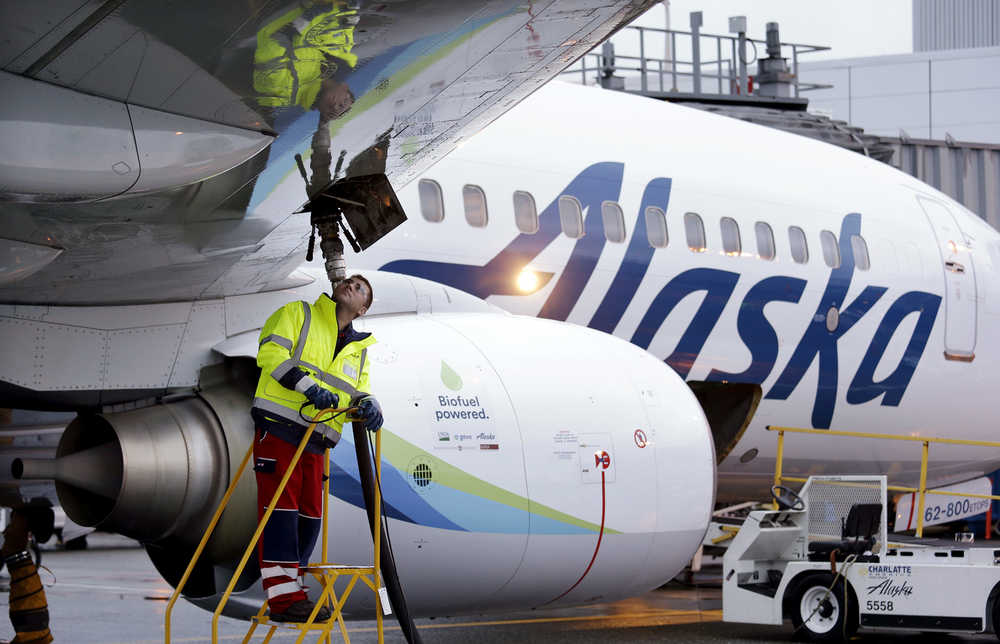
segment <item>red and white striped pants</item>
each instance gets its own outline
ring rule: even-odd
[[[304,451],[277,503],[258,544],[258,556],[264,585],[271,613],[284,612],[290,604],[307,597],[299,579],[299,566],[307,564],[314,548],[321,528],[322,500],[323,455]],[[258,429],[253,451],[258,494],[258,520],[262,518],[298,446]]]

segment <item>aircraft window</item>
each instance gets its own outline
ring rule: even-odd
[[[532,195],[528,192],[524,191],[515,191],[513,194],[513,202],[516,226],[522,233],[529,234],[534,234],[538,232],[539,228],[539,221],[535,202]]]
[[[767,260],[773,260],[775,256],[775,243],[772,229],[767,223],[758,221],[755,225],[755,231],[757,246],[757,253],[759,258]]]
[[[444,218],[444,214],[443,197],[441,187],[436,181],[429,179],[421,179],[418,183],[418,188],[421,213],[424,219],[431,222],[441,222]]]
[[[823,253],[824,261],[830,268],[839,268],[841,261],[837,240],[835,234],[830,231],[825,230],[820,232],[821,245]]]
[[[581,204],[576,198],[570,195],[559,196],[558,205],[561,227],[564,234],[571,238],[577,239],[584,237],[584,228]]]
[[[737,223],[734,219],[727,217],[723,217],[720,221],[720,226],[724,252],[729,256],[739,256],[741,252],[741,242],[739,228]]]
[[[607,240],[616,243],[621,243],[625,241],[626,236],[624,219],[622,209],[616,202],[608,201],[602,202],[602,218],[605,235]]]
[[[799,227],[795,226],[791,226],[788,230],[791,253],[794,261],[801,264],[807,263],[809,258],[807,240],[804,231]]]
[[[654,206],[648,206],[645,210],[645,220],[648,240],[650,245],[655,248],[665,248],[668,243],[668,233],[665,218],[665,214],[663,210]]]
[[[687,242],[689,249],[693,252],[706,252],[706,246],[705,229],[701,218],[698,214],[689,212],[684,214],[684,223]]]
[[[870,270],[870,261],[867,244],[861,236],[857,235],[851,235],[850,240],[856,268],[859,270]]]
[[[463,188],[463,200],[466,220],[472,227],[486,227],[488,220],[486,197],[481,187],[473,185],[465,185]]]

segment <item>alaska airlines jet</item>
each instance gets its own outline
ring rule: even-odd
[[[999,344],[1000,286],[992,277],[1000,267],[1000,236],[982,220],[945,195],[884,164],[821,142],[659,101],[556,82],[540,90],[399,193],[412,217],[391,240],[356,259],[355,263],[421,277],[461,289],[512,312],[578,324],[621,337],[670,365],[697,393],[713,423],[720,466],[720,497],[745,498],[748,482],[766,483],[773,474],[776,437],[763,429],[769,425],[994,440],[991,407]],[[919,446],[792,436],[786,446],[786,472],[885,472],[912,485],[919,470]],[[1000,466],[1000,453],[989,449],[946,447],[932,450],[932,480],[978,476]],[[612,382],[622,373],[604,373],[597,381]]]
[[[385,496],[400,574],[416,615],[448,614],[613,599],[650,589],[678,572],[700,543],[713,504],[716,460],[722,458],[722,496],[733,496],[735,476],[765,481],[774,438],[763,433],[764,423],[943,434],[959,422],[971,437],[983,433],[995,344],[986,332],[992,288],[983,278],[996,265],[997,235],[942,195],[885,166],[823,144],[684,108],[587,88],[553,84],[399,192],[412,218],[348,264],[368,270],[377,298],[366,325],[381,341],[372,352],[372,378],[387,415]],[[4,294],[1,379],[8,402],[81,410],[64,435],[56,464],[25,463],[25,476],[55,477],[62,505],[77,522],[132,534],[143,541],[165,579],[175,582],[252,433],[246,409],[260,326],[272,309],[292,299],[313,299],[327,286],[315,271],[295,270],[308,234],[308,218],[284,214],[302,195],[292,153],[308,153],[308,136],[270,149],[267,166],[229,202],[207,182],[167,192],[169,207],[149,221],[133,222],[159,196],[138,194],[70,209],[101,221],[79,229],[51,206],[20,209],[61,232],[83,230],[87,240],[62,256],[42,254]],[[334,452],[334,558],[351,562],[371,557],[352,452],[343,446]],[[906,476],[915,458],[833,443],[788,445],[796,468],[888,468],[897,461]],[[229,514],[189,592],[209,606],[249,531],[246,512]],[[941,477],[995,468],[996,454],[959,452],[943,461]],[[250,614],[261,602],[259,582],[250,574],[232,614]],[[193,203],[250,213],[235,223],[209,222]],[[405,145],[389,148],[400,186],[408,177]],[[136,247],[136,233],[162,236],[162,246]],[[372,603],[359,594],[351,611],[366,615]],[[416,119],[400,128],[429,138]],[[154,482],[158,512],[147,512]],[[237,502],[252,507],[252,485]],[[477,571],[456,580],[455,568]]]
[[[166,580],[176,583],[252,436],[249,408],[260,327],[271,311],[293,299],[315,300],[329,286],[325,275],[295,269],[305,256],[311,220],[298,206],[330,187],[357,185],[375,204],[395,202],[392,185],[401,186],[641,12],[649,0],[398,2],[183,2],[46,3],[6,11],[0,26],[0,220],[0,407],[75,411],[53,461],[21,461],[20,476],[53,479],[60,502],[74,521],[139,538]],[[387,417],[382,483],[399,573],[414,614],[433,615],[594,601],[638,594],[674,576],[699,545],[713,504],[714,461],[707,419],[692,391],[667,365],[621,339],[559,321],[514,316],[451,287],[397,274],[366,271],[377,298],[363,325],[381,341],[369,351],[373,386]],[[350,435],[334,453],[331,557],[338,562],[370,563],[373,549]],[[255,487],[249,473],[184,592],[207,606],[230,574],[253,529]],[[258,571],[248,570],[229,615],[254,613],[263,598]],[[348,612],[370,617],[375,599],[356,592]],[[597,375],[625,366],[628,375],[599,385]],[[296,166],[303,154],[311,171],[306,192]]]

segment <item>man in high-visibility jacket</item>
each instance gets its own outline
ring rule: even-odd
[[[279,15],[258,31],[254,60],[253,82],[258,104],[265,108],[279,109],[297,106],[307,111],[317,108],[323,122],[339,117],[349,110],[354,101],[354,97],[344,79],[357,64],[358,58],[352,51],[354,44],[354,29],[359,19],[358,12],[341,2],[316,2],[304,0],[301,4]]]
[[[257,363],[262,370],[253,402],[252,415],[257,429],[253,451],[258,493],[258,518],[262,517],[312,419],[324,409],[356,406],[367,431],[378,431],[382,424],[381,408],[375,398],[368,394],[369,378],[367,352],[376,339],[369,333],[356,332],[351,322],[368,311],[373,295],[369,282],[358,274],[336,284],[332,298],[323,293],[313,305],[302,301],[288,303],[272,314],[262,328]],[[321,529],[323,458],[324,448],[334,446],[340,439],[344,416],[327,412],[317,425],[262,534],[258,556],[272,621],[304,622],[315,605],[307,598],[298,567],[307,564]],[[324,605],[315,618],[324,622],[331,614]]]

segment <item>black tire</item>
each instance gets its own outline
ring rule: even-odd
[[[826,642],[842,641],[852,636],[858,628],[858,612],[856,602],[851,592],[847,592],[845,606],[845,587],[843,579],[839,579],[834,583],[834,576],[828,573],[810,575],[792,584],[786,592],[785,604],[794,626],[796,637],[809,641]]]
[[[1000,596],[996,596],[993,601],[991,608],[991,616],[994,633],[1000,641]]]

